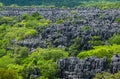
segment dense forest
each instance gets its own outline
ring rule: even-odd
[[[32,5],[36,6],[36,5],[40,6],[44,5],[45,6],[49,6],[53,5],[57,7],[63,7],[61,6],[70,7],[74,7],[84,4],[84,2],[94,2],[92,1],[96,2],[100,2],[107,1],[105,0],[0,0],[0,2],[1,2],[6,5],[10,5],[15,4],[21,6],[32,6]],[[112,1],[113,2],[118,1],[120,0],[106,0],[108,1]]]
[[[94,1],[90,0],[79,0],[21,0],[0,0],[0,15],[0,79],[120,79],[120,4],[119,0],[110,0],[107,3],[106,0],[99,2],[99,0]],[[38,7],[43,5],[46,7]]]

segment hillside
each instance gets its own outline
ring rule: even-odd
[[[37,5],[41,6],[42,5],[49,6],[53,5],[57,7],[63,7],[61,6],[71,7],[75,7],[80,5],[84,3],[85,2],[94,1],[95,2],[99,2],[99,0],[1,0],[0,1],[1,2],[6,5],[9,5],[16,4],[20,6],[30,6],[34,5],[37,6]],[[111,2],[120,1],[118,0],[107,0],[108,1],[113,1]],[[100,0],[101,2],[106,0],[101,0]]]
[[[2,1],[5,5],[0,4],[0,79],[104,79],[120,79],[120,22],[120,2],[108,2],[104,1],[98,2],[86,2],[80,5],[78,0],[74,0],[74,2],[70,1],[64,0],[64,2],[57,3],[58,0],[54,1],[54,0],[49,1],[47,0],[41,1],[41,4],[40,6],[36,6],[39,3],[34,0],[26,2],[28,0],[19,0],[17,3],[17,0]],[[41,5],[52,5],[51,4],[59,7],[53,7],[47,6],[41,8]],[[12,5],[14,4],[22,5],[20,6]],[[9,4],[13,6],[5,6]],[[35,1],[35,6],[32,6]],[[70,8],[68,8],[61,6],[66,6]],[[76,9],[72,7],[77,6]]]
[[[83,72],[79,71],[79,73],[75,74],[77,71],[70,68],[75,69],[74,66],[76,66],[80,64],[83,66],[82,62],[80,61],[87,61],[88,63],[92,60],[96,61],[96,59],[102,63],[106,63],[105,67],[101,64],[96,64],[99,66],[97,66],[91,70],[87,70],[90,72],[94,71],[96,73],[90,74],[89,75],[89,76],[84,75],[84,76],[80,75],[82,79],[90,77],[89,79],[93,78],[97,72],[100,72],[105,71],[107,65],[106,62],[110,63],[111,59],[115,52],[118,54],[120,53],[119,47],[120,43],[120,10],[115,8],[102,10],[98,8],[93,7],[91,8],[87,8],[83,7],[75,9],[62,8],[49,8],[29,7],[2,7],[2,9],[0,12],[0,50],[0,70],[2,79],[5,79],[11,75],[6,74],[11,72],[12,77],[8,79],[38,79],[53,79],[65,77],[64,74],[66,74],[66,77],[70,78],[69,75],[73,78],[72,71],[74,72],[75,77],[79,76],[80,72],[84,74],[88,71]],[[81,60],[74,58],[70,58],[73,57],[85,58],[90,56],[94,56],[99,57],[97,58],[90,58],[90,60]],[[58,68],[60,64],[61,73]],[[112,67],[111,69],[113,73],[114,72],[115,74],[115,72]],[[108,57],[106,58],[108,59],[103,58],[104,56]],[[117,71],[120,69],[116,67]],[[98,59],[98,58],[102,58],[104,59]],[[5,74],[1,72],[6,72]],[[113,63],[113,67],[115,66]],[[69,72],[69,74],[67,73],[65,72]],[[87,66],[87,63],[83,63],[86,64]],[[58,61],[61,60],[60,62]],[[79,62],[78,64],[76,63]],[[82,68],[77,68],[80,69]]]

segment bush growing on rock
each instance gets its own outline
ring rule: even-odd
[[[5,49],[0,49],[0,57],[1,57],[5,55],[6,55],[6,53]]]
[[[30,56],[37,57],[38,57],[38,59],[51,60],[57,61],[58,60],[65,57],[68,57],[68,53],[65,51],[64,50],[55,48],[56,49],[53,48],[52,50],[51,48],[45,49],[39,48],[35,51],[37,52],[32,53],[32,55]]]
[[[56,76],[58,72],[57,66],[58,67],[56,62],[53,62],[53,60],[44,61],[46,60],[40,61],[39,59],[38,63],[39,67],[41,71],[40,71],[42,76],[43,76],[50,79],[54,79],[58,76]]]
[[[57,19],[56,24],[60,24],[64,23],[64,20],[58,20]]]
[[[101,37],[99,36],[93,36],[91,40],[87,42],[90,44],[94,46],[98,46],[103,44],[102,40],[101,42]]]
[[[14,28],[16,27],[12,28],[9,28],[10,30],[9,29],[5,36],[6,40],[7,39],[13,40],[14,39],[18,40],[23,39],[28,37],[37,35],[37,31],[33,29],[29,29],[24,27],[18,28]]]
[[[76,37],[73,41],[73,43],[69,48],[69,55],[71,56],[75,56],[79,53],[81,45],[81,38],[80,37]]]
[[[65,51],[61,49],[53,48],[52,49],[48,48],[47,49],[37,48],[39,49],[35,49],[37,50],[30,55],[28,55],[30,56],[22,61],[22,62],[28,66],[26,67],[34,67],[35,66],[39,68],[41,74],[40,75],[45,77],[46,78],[51,79],[55,79],[58,72],[59,71],[57,67],[58,67],[57,61],[62,58],[64,58],[68,57],[68,53]],[[39,78],[41,79],[41,77]]]
[[[6,67],[10,64],[15,64],[15,60],[14,59],[9,57],[10,56],[4,56],[0,58],[0,68],[8,68]]]
[[[3,3],[0,3],[0,8],[3,7]]]
[[[12,70],[0,68],[0,79],[17,79],[17,72],[14,70]]]
[[[93,78],[96,79],[120,79],[120,70],[118,73],[112,74],[107,72],[101,73],[95,74],[97,75]]]
[[[118,44],[119,46],[120,42],[120,34],[115,34],[110,38],[109,39],[109,43],[112,44]]]
[[[91,1],[91,3],[87,2],[82,5],[82,6],[89,7],[97,7],[103,10],[107,9],[116,8],[116,9],[120,8],[120,2],[112,2],[108,1],[108,2],[104,0],[96,2],[92,1],[94,2]]]
[[[40,27],[47,26],[52,22],[48,19],[46,19],[41,15],[37,12],[36,12],[31,15],[23,14],[22,17],[23,20],[15,25],[18,26],[20,24],[23,26],[21,27],[34,28],[39,26]]]
[[[22,47],[16,46],[15,48],[14,46],[13,53],[14,57],[24,58],[28,56],[30,54],[30,50],[26,47]]]
[[[87,57],[94,56],[101,58],[105,56],[109,59],[107,60],[110,61],[112,56],[116,53],[116,54],[120,54],[120,48],[119,50],[120,46],[120,45],[116,45],[108,46],[110,45],[106,46],[97,46],[95,47],[91,50],[80,52],[78,55],[79,58],[83,58]]]
[[[114,20],[119,23],[120,23],[120,17],[118,17]]]

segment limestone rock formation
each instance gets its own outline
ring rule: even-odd
[[[59,76],[61,79],[93,79],[93,78],[97,73],[108,72],[109,72],[110,69],[110,72],[114,74],[115,73],[117,73],[120,69],[120,56],[116,54],[117,55],[114,55],[111,59],[110,68],[106,57],[102,58],[93,57],[89,57],[85,59],[82,59],[84,60],[74,57],[67,58],[63,59],[60,59],[58,64],[60,69]]]
[[[83,60],[81,60],[75,57],[69,57],[71,58],[61,59],[59,62],[59,68],[61,69],[60,74],[61,79],[92,79],[96,73],[102,72],[106,71],[107,67],[107,61],[106,57],[100,59],[95,57],[90,57]]]

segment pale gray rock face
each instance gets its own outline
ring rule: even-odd
[[[83,60],[81,60],[75,57],[69,57],[71,58],[61,59],[59,62],[59,67],[61,71],[60,70],[60,75],[61,79],[92,79],[95,75],[96,73],[103,72],[107,70],[107,59],[105,58],[101,58],[101,59],[94,57],[87,58]]]
[[[120,69],[120,56],[116,54],[117,55],[114,55],[111,59],[112,61],[110,65],[110,69],[111,73],[115,73],[119,71]]]
[[[120,56],[116,54],[117,55],[114,55],[111,59],[110,68],[108,65],[107,59],[105,56],[104,58],[90,57],[87,58],[82,60],[75,57],[66,58],[64,59],[60,59],[58,65],[60,69],[59,76],[61,79],[93,79],[94,76],[98,73],[108,72],[113,73],[113,74],[118,72],[120,69]]]

